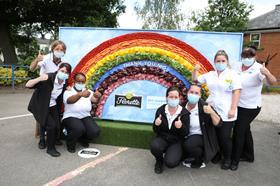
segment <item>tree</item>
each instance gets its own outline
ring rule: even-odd
[[[125,11],[125,7],[122,0],[90,0],[86,1],[64,0],[38,0],[34,1],[30,0],[0,0],[0,51],[3,52],[5,63],[11,64],[17,62],[17,58],[15,52],[15,41],[19,39],[15,37],[20,36],[34,37],[32,34],[37,33],[41,33],[42,36],[47,32],[52,32],[56,38],[57,32],[57,28],[60,26],[89,26],[112,27],[117,26],[117,16]],[[25,31],[32,33],[28,36]],[[24,31],[27,26],[29,28]],[[34,40],[30,39],[30,43]]]
[[[182,25],[180,25],[183,20],[183,14],[179,12],[181,11],[179,7],[182,0],[146,0],[142,8],[138,3],[137,3],[134,8],[139,17],[144,21],[143,27],[141,28],[146,29],[180,29]]]
[[[253,9],[252,5],[249,5],[238,0],[208,0],[208,6],[203,12],[197,13],[193,13],[192,20],[196,25],[194,30],[205,31],[210,31],[233,32],[238,32],[246,30],[246,26],[248,22],[249,18],[248,18],[250,13]]]

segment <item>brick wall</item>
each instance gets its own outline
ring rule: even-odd
[[[278,53],[269,63],[267,67],[273,75],[277,78],[278,82],[277,84],[280,85],[280,32],[273,32],[269,33],[261,33],[260,48],[264,50],[258,50],[257,53],[257,59],[260,60],[264,61],[266,60],[268,55],[272,56],[273,54]],[[250,34],[244,34],[244,42],[249,42],[250,36]]]

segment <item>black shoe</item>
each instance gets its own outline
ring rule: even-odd
[[[236,171],[238,168],[238,164],[236,163],[232,163],[230,168],[232,171]]]
[[[59,157],[61,154],[54,148],[52,149],[47,149],[47,153],[53,157]]]
[[[79,141],[80,145],[83,147],[88,148],[89,147],[89,143],[83,140],[84,141]]]
[[[200,163],[192,162],[191,164],[191,168],[200,168],[202,165],[201,161]]]
[[[220,162],[221,158],[221,157],[220,153],[217,153],[211,161],[213,164],[216,164]]]
[[[62,141],[58,140],[56,140],[55,145],[59,146],[63,145]]]
[[[224,161],[222,165],[221,164],[221,169],[226,170],[230,169],[231,165],[232,164],[228,161]]]
[[[253,162],[255,161],[252,159],[242,157],[241,156],[240,161],[244,161],[252,163]]]
[[[72,147],[67,147],[67,151],[71,153],[75,153],[76,151],[74,146],[74,148]]]
[[[161,174],[163,171],[163,160],[157,160],[155,165],[154,172],[157,174]]]
[[[39,143],[38,144],[38,148],[41,149],[45,149],[46,148],[46,144],[45,140],[40,139]]]

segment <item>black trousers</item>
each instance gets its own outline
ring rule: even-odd
[[[151,152],[157,160],[163,160],[166,166],[170,168],[173,168],[177,166],[180,162],[183,154],[182,145],[180,141],[175,143],[171,143],[161,137],[157,137],[153,139],[151,143]],[[165,156],[164,154],[165,152]]]
[[[67,137],[66,135],[67,142],[67,146],[73,148],[75,148],[76,142],[80,139],[78,138],[83,138],[87,140],[91,140],[97,137],[100,133],[100,129],[92,117],[89,116],[81,119],[80,119],[72,117],[67,118],[62,121],[64,122],[62,122],[65,127],[67,131]]]
[[[60,140],[61,132],[62,132],[61,129],[61,125],[60,120],[61,122],[61,116],[59,115],[60,111],[60,107],[59,109],[57,105],[55,106],[54,106],[57,110],[57,111],[59,118],[59,122],[58,124],[56,134],[57,132],[56,136],[56,140],[58,141]],[[38,123],[39,125],[40,134],[39,132],[40,137],[41,138],[39,139],[44,141],[45,139],[45,135],[46,131],[45,127],[44,127]]]
[[[204,151],[203,136],[201,135],[196,134],[194,135],[188,136],[185,140],[183,144],[183,147],[187,157],[195,158],[194,163],[198,164],[202,163],[203,155]]]
[[[240,107],[238,107],[238,116],[234,127],[233,134],[233,149],[232,160],[236,163],[240,162],[239,161],[241,156],[245,158],[250,161],[254,161],[254,154],[253,139],[250,127],[251,122],[254,120],[259,113],[261,109],[260,107],[255,109],[248,109]]]
[[[223,157],[224,157],[224,161],[230,162],[231,161],[232,147],[232,130],[234,123],[234,121],[227,121],[222,123],[224,124],[220,127],[217,127],[216,129],[218,140],[219,145],[221,149]]]
[[[54,107],[49,107],[49,111],[48,115],[47,120],[44,127],[41,128],[44,128],[47,132],[47,148],[50,149],[51,149],[55,148],[55,142],[60,121],[59,120],[59,114],[56,106],[52,106]]]

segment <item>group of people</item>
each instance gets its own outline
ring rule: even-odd
[[[67,150],[72,153],[74,153],[76,148],[76,143],[79,142],[82,146],[87,147],[89,146],[88,141],[97,137],[101,130],[91,116],[90,112],[92,107],[92,101],[94,98],[93,92],[85,87],[86,77],[83,73],[78,73],[73,76],[74,86],[68,86],[67,81],[71,72],[71,65],[67,63],[62,62],[61,58],[63,57],[66,51],[66,45],[61,41],[57,40],[52,43],[50,53],[44,56],[39,53],[37,57],[30,65],[30,70],[34,70],[40,67],[40,76],[27,82],[26,87],[35,89],[27,109],[34,115],[34,117],[39,124],[40,132],[40,138],[38,146],[41,150],[47,148],[47,153],[55,158],[61,155],[56,149],[55,145],[61,145],[60,136],[62,129],[61,125],[67,130],[66,142]]]
[[[254,152],[253,139],[250,127],[251,122],[255,119],[261,109],[261,92],[264,80],[271,84],[275,83],[276,79],[264,65],[259,64],[256,60],[256,48],[248,47],[241,52],[241,63],[237,63],[230,68],[228,54],[223,50],[219,50],[214,57],[215,70],[198,76],[197,73],[200,67],[198,65],[194,68],[192,79],[194,83],[190,85],[185,103],[180,103],[180,90],[176,87],[168,88],[166,94],[166,103],[157,109],[152,127],[157,136],[151,142],[151,152],[156,160],[154,169],[155,173],[162,173],[164,165],[171,168],[175,167],[183,160],[184,165],[191,168],[204,168],[209,161],[217,163],[221,160],[221,169],[237,170],[239,162],[243,160],[250,162],[254,162]],[[85,87],[86,77],[83,73],[77,73],[73,75],[73,86],[69,86],[67,82],[71,73],[71,65],[61,60],[66,51],[66,45],[61,41],[57,40],[52,43],[50,53],[44,56],[39,53],[30,66],[30,70],[40,69],[40,76],[27,82],[26,87],[35,89],[27,109],[33,114],[40,128],[40,138],[38,146],[41,150],[47,148],[46,152],[53,157],[57,157],[61,155],[56,149],[56,145],[62,145],[60,138],[62,127],[67,130],[66,142],[67,150],[74,154],[77,141],[84,147],[89,147],[88,141],[98,137],[100,129],[90,114],[95,93]],[[206,84],[210,93],[206,101],[201,98],[202,91],[201,84]]]
[[[227,170],[230,169],[234,171],[238,169],[239,162],[242,161],[254,162],[254,152],[253,139],[250,127],[251,122],[254,120],[261,110],[261,93],[264,79],[270,84],[276,83],[276,79],[264,65],[259,64],[256,60],[256,48],[252,47],[246,47],[241,54],[241,63],[237,63],[231,67],[227,53],[223,50],[219,50],[214,57],[214,62],[215,70],[198,76],[197,73],[200,67],[195,66],[192,76],[194,84],[190,85],[187,96],[186,104],[180,104],[180,92],[176,87],[172,87],[167,90],[166,95],[167,104],[161,106],[156,113],[153,125],[153,129],[157,136],[151,141],[151,152],[154,156],[156,160],[154,171],[159,174],[163,171],[164,164],[170,168],[177,166],[183,160],[183,164],[188,167],[195,168],[201,168],[207,166],[204,164],[210,161],[217,163],[221,160],[221,169]],[[205,103],[201,98],[201,84],[206,84],[210,93]]]

